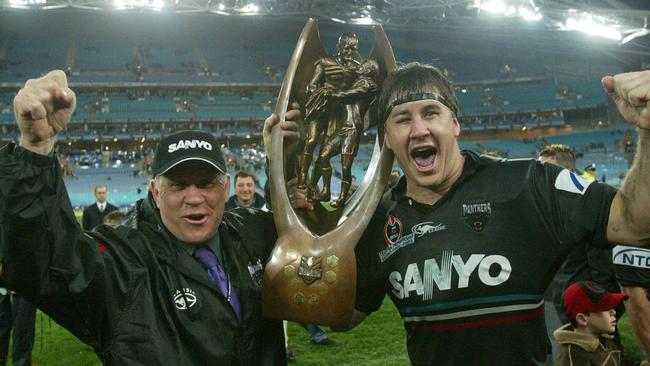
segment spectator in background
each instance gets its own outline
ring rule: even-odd
[[[596,179],[597,171],[596,166],[593,162],[585,167],[583,173],[582,172],[582,177],[590,181],[595,181]]]
[[[107,187],[103,185],[96,186],[94,191],[96,199],[96,202],[89,206],[83,211],[82,224],[84,230],[91,230],[96,226],[102,223],[105,216],[114,211],[118,210],[119,208],[107,202]]]
[[[586,281],[582,281],[573,284],[567,288],[564,294],[564,304],[570,323],[563,326],[554,332],[555,338],[562,345],[557,360],[557,366],[576,366],[580,365],[617,366],[621,365],[621,352],[614,343],[611,335],[616,329],[615,308],[627,297],[619,293],[609,293],[597,283]]]
[[[31,358],[34,341],[36,310],[34,306],[21,296],[4,288],[0,288],[0,366],[6,366],[10,341],[13,329],[12,358],[13,366],[31,366]]]
[[[239,207],[248,208],[262,208],[265,204],[265,200],[262,195],[261,195],[256,192],[257,182],[255,176],[244,171],[240,171],[236,173],[234,180],[235,190],[235,194],[230,197],[225,207],[226,211]]]
[[[103,224],[113,226],[117,226],[123,223],[123,221],[127,218],[127,214],[125,212],[118,210],[111,212],[105,216],[103,220]]]
[[[539,155],[539,161],[546,162],[560,166],[574,172],[576,171],[576,158],[574,152],[572,148],[566,145],[562,144],[553,144],[545,146],[540,152]]]
[[[554,358],[556,358],[558,350],[558,345],[553,336],[552,332],[563,324],[571,321],[565,314],[562,301],[564,292],[569,285],[575,282],[589,280],[601,284],[608,292],[620,292],[614,274],[614,268],[611,260],[612,252],[611,248],[601,248],[591,245],[586,241],[575,246],[555,275],[545,294],[545,315],[548,335],[551,341]],[[576,172],[576,158],[572,148],[563,144],[552,144],[546,146],[539,154],[539,161],[553,164],[567,169]],[[623,315],[625,309],[621,303],[617,311],[617,319]],[[620,338],[617,329],[615,335],[615,341],[620,348]]]

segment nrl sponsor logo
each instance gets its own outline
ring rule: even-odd
[[[433,233],[447,229],[445,225],[441,223],[437,224],[433,224],[433,222],[422,222],[412,227],[411,231],[418,237],[420,237],[426,234]]]
[[[509,260],[504,256],[496,254],[491,255],[483,254],[472,254],[464,258],[450,250],[446,250],[441,253],[441,259],[430,258],[420,262],[407,264],[402,271],[394,271],[388,276],[393,295],[399,299],[403,299],[415,296],[421,297],[421,300],[426,301],[432,300],[435,292],[472,287],[479,285],[492,287],[501,285],[507,282],[512,272],[512,266]]]
[[[402,237],[397,241],[391,244],[389,244],[387,248],[379,252],[379,258],[382,263],[399,250],[400,249],[412,245],[416,239],[428,234],[444,230],[446,229],[446,225],[441,223],[437,224],[433,224],[432,222],[424,222],[417,224],[411,228],[412,233]],[[399,231],[401,232],[401,227]]]
[[[389,246],[385,249],[379,252],[379,258],[382,263],[401,248],[411,245],[415,242],[415,234],[412,233],[405,236],[397,242]]]
[[[201,140],[194,139],[192,140],[181,140],[177,143],[173,143],[168,146],[168,152],[171,153],[181,149],[189,149],[202,148],[206,150],[212,150],[212,146],[209,142]]]
[[[197,300],[195,293],[195,291],[189,288],[183,288],[180,290],[176,290],[173,294],[173,300],[175,305],[177,309],[182,310],[186,310],[192,307],[196,304]]]

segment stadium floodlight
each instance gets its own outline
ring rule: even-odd
[[[518,15],[525,20],[530,21],[540,21],[543,17],[543,15],[535,8],[530,8],[522,5],[518,7]]]
[[[511,0],[507,1],[503,0],[474,0],[473,7],[489,13],[503,15],[507,17],[513,17],[518,16],[527,21],[540,21],[543,17],[538,8],[532,0]]]
[[[236,10],[243,13],[254,14],[259,12],[259,6],[253,3],[249,3],[244,6]]]
[[[117,10],[121,10],[133,8],[148,8],[154,10],[161,10],[164,6],[164,0],[114,0],[113,4]]]
[[[10,0],[9,2],[9,6],[12,7],[24,7],[30,5],[39,5],[46,4],[46,0]]]
[[[350,19],[351,22],[356,24],[363,25],[374,25],[378,23],[371,17],[369,16],[361,16],[363,17]]]
[[[495,0],[481,1],[479,0],[474,3],[476,7],[487,12],[498,14],[504,14],[508,11],[508,7],[504,1],[500,0]]]
[[[581,14],[573,15],[566,18],[565,23],[560,26],[561,30],[574,31],[579,31],[587,34],[609,39],[619,41],[622,39],[621,33],[618,29],[618,25],[601,16],[594,15],[590,13],[583,13]]]

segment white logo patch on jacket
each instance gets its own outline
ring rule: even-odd
[[[186,310],[192,307],[196,304],[197,300],[196,296],[195,291],[189,288],[182,288],[182,290],[176,290],[173,294],[173,300],[176,307],[180,310]]]
[[[557,177],[555,181],[555,187],[556,189],[584,195],[589,185],[593,183],[593,182],[584,178],[579,176],[573,172],[572,172],[567,169],[563,169]]]

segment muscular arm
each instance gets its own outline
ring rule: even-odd
[[[614,198],[610,210],[609,221],[607,229],[607,238],[611,242],[646,246],[650,245],[650,185],[650,71],[643,71],[616,75],[603,78],[603,85],[613,99],[624,118],[638,127],[639,137],[638,148],[634,162],[621,188]]]
[[[650,302],[647,297],[647,290],[642,287],[623,287],[622,292],[629,296],[629,300],[625,302],[625,306],[630,323],[633,328],[636,335],[643,348],[646,355],[650,355]]]

